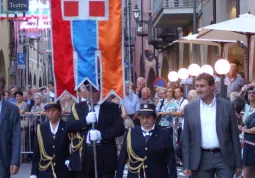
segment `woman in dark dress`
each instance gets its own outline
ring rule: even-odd
[[[244,178],[251,178],[255,177],[255,88],[251,88],[253,89],[248,90],[248,99],[250,100],[249,111],[246,119],[244,119],[245,123],[245,126],[243,127],[239,125],[239,130],[243,131],[244,133],[244,149],[243,153],[244,169],[243,168],[244,174]]]

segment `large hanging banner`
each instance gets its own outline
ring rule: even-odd
[[[85,80],[89,81],[95,88],[99,88],[98,79],[100,75],[101,85],[101,101],[104,101],[110,94],[114,94],[122,98],[123,98],[123,76],[122,37],[122,2],[119,0],[52,0],[52,11],[53,47],[54,69],[56,85],[56,94],[58,98],[66,91],[75,96],[75,91],[83,84]]]

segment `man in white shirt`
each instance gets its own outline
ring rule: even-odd
[[[184,119],[183,114],[184,116],[183,112],[184,108],[188,103],[188,100],[184,98],[183,97],[183,88],[179,86],[180,87],[175,88],[175,93],[176,101],[178,105],[177,108],[177,112],[172,112],[171,114],[172,116],[176,116],[178,119],[178,121],[182,128],[183,130],[184,124]]]
[[[216,173],[217,178],[233,178],[235,171],[240,175],[241,167],[240,143],[238,135],[237,123],[232,104],[230,101],[220,98],[216,98],[214,94],[215,84],[214,78],[210,74],[203,73],[195,78],[195,86],[200,99],[186,105],[184,109],[184,116],[185,120],[184,125],[183,146],[183,158],[184,172],[186,176],[191,176],[197,178],[213,178]]]

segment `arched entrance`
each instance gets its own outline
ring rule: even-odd
[[[151,99],[153,99],[155,95],[155,92],[153,87],[153,83],[156,77],[156,75],[154,69],[151,67],[149,71],[147,83],[148,88],[150,88],[151,92]]]
[[[34,73],[33,85],[36,85],[36,75]]]
[[[169,64],[166,56],[165,55],[162,62],[161,73],[161,78],[164,78],[167,82],[168,80],[169,66]]]
[[[1,51],[0,49],[0,75],[4,77],[5,79],[6,77],[5,62],[4,55],[2,49]]]

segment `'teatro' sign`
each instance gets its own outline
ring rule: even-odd
[[[23,11],[28,11],[29,5],[29,1],[27,0],[8,0],[8,11],[20,11],[25,12]]]

